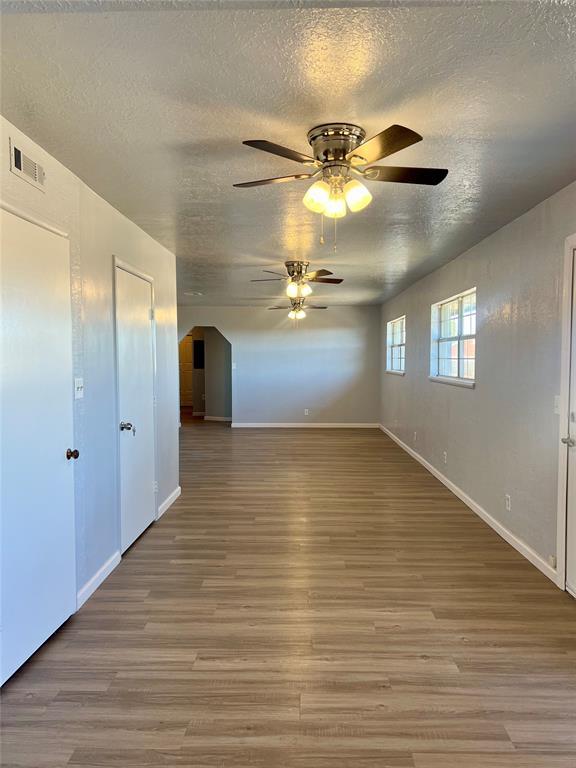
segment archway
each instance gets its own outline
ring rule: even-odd
[[[232,347],[228,340],[215,326],[194,326],[182,339],[179,346],[180,402],[181,422],[217,421],[230,424],[232,418]]]

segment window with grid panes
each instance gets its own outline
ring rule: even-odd
[[[387,323],[387,361],[386,370],[392,372],[403,373],[405,370],[405,325],[406,317],[402,316]]]
[[[431,375],[440,378],[458,379],[472,383],[475,379],[475,345],[476,323],[476,290],[475,288],[432,306],[431,371]]]

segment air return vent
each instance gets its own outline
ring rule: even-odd
[[[44,192],[45,174],[43,167],[33,159],[28,152],[23,149],[21,143],[17,144],[10,138],[10,169],[13,173]]]

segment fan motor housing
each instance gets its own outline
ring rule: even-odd
[[[330,162],[347,163],[346,155],[355,149],[364,141],[366,134],[362,127],[347,123],[329,123],[314,127],[308,133],[307,137],[314,153],[315,160],[322,164]]]
[[[307,270],[309,265],[309,261],[286,261],[285,264],[288,274],[292,278],[300,278],[304,276]]]

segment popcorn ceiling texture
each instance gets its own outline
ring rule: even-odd
[[[2,28],[2,113],[123,213],[178,256],[180,304],[266,306],[279,295],[278,283],[250,284],[262,267],[279,266],[286,258],[308,258],[316,265],[327,265],[345,279],[343,286],[318,288],[315,297],[334,305],[384,301],[576,179],[574,128],[576,113],[576,8],[569,3],[463,2],[347,3],[349,7],[326,9],[334,4],[234,2],[6,2]],[[232,189],[233,182],[299,172],[299,165],[240,145],[243,139],[265,138],[306,152],[306,132],[312,125],[335,120],[358,122],[372,135],[396,121],[423,133],[424,141],[388,159],[388,164],[448,167],[451,174],[438,188],[372,183],[374,202],[365,210],[338,223],[338,251],[333,253],[331,235],[319,246],[319,219],[300,204],[306,182],[244,190]],[[35,41],[22,56],[22,40]],[[186,290],[201,291],[202,297],[184,296]]]

